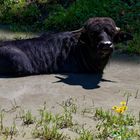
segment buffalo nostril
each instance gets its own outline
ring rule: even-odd
[[[108,49],[113,48],[113,46],[112,42],[108,41],[101,41],[99,44],[99,48],[102,49]]]
[[[108,41],[102,41],[101,43],[106,46],[111,46],[112,44],[112,42]]]

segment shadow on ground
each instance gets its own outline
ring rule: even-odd
[[[52,82],[52,84],[55,83],[63,83],[74,86],[80,86],[84,88],[85,89],[93,89],[100,88],[99,84],[101,83],[99,82],[113,82],[113,83],[116,81],[113,81],[105,79],[102,78],[102,74],[77,74],[67,73],[69,74],[64,74],[66,75],[62,74],[56,75],[55,78],[59,79],[55,82]],[[9,79],[14,78],[18,78],[27,77],[29,76],[20,76],[8,74],[0,74],[0,78]],[[34,76],[38,76],[36,75],[31,75]]]
[[[100,88],[99,83],[102,82],[114,82],[114,81],[103,79],[102,78],[102,74],[68,74],[64,76],[63,75],[59,76],[54,76],[59,79],[59,80],[54,83],[56,83],[60,82],[70,85],[74,86],[79,85],[83,87],[85,89],[93,89]]]

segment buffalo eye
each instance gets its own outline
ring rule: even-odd
[[[114,35],[114,30],[112,29],[113,30],[108,30],[108,34],[112,36]]]
[[[105,27],[104,29],[107,34],[111,36],[113,36],[115,32],[115,30],[113,28],[109,27]]]

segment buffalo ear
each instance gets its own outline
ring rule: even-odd
[[[113,40],[115,43],[119,43],[131,40],[133,39],[133,37],[130,33],[126,33],[121,31],[122,32],[119,32],[115,35]]]
[[[79,29],[78,30],[72,31],[73,35],[79,42],[80,43],[85,44],[89,43],[89,37],[88,39],[87,29],[86,31],[85,27]]]

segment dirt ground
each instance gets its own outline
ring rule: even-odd
[[[128,103],[129,111],[134,113],[137,116],[140,110],[140,69],[140,57],[136,56],[130,56],[122,54],[115,53],[111,59],[104,72],[103,78],[99,75],[77,74],[70,74],[60,75],[62,74],[54,75],[55,74],[47,75],[42,75],[32,76],[17,78],[0,78],[0,107],[6,110],[12,107],[13,100],[15,100],[17,104],[27,109],[34,111],[46,101],[49,110],[53,112],[59,112],[58,104],[67,99],[72,98],[77,99],[77,104],[78,102],[80,108],[91,106],[94,102],[95,107],[102,107],[105,109],[110,109],[114,105],[118,105],[122,100],[126,100],[125,93],[132,93]],[[81,122],[84,121],[91,122],[83,118],[78,118]],[[9,118],[11,117],[9,113]]]
[[[139,101],[140,97],[139,93],[140,85],[140,57],[123,55],[116,54],[111,60],[105,69],[104,74],[102,78],[100,76],[88,74],[70,74],[60,75],[62,74],[54,75],[55,74],[47,75],[42,75],[32,76],[17,78],[0,78],[0,104],[2,107],[11,106],[10,102],[14,100],[19,104],[25,106],[33,108],[42,104],[45,100],[49,106],[55,106],[56,102],[60,102],[69,98],[73,97],[78,99],[78,102],[82,102],[81,98],[86,97],[88,105],[90,99],[94,100],[95,106],[101,106],[106,108],[110,108],[111,106],[116,104],[125,99],[124,94],[126,92],[132,93],[131,99],[129,103],[130,108],[133,108],[135,112],[139,111],[140,106]],[[139,92],[136,98],[135,98],[137,91]]]

